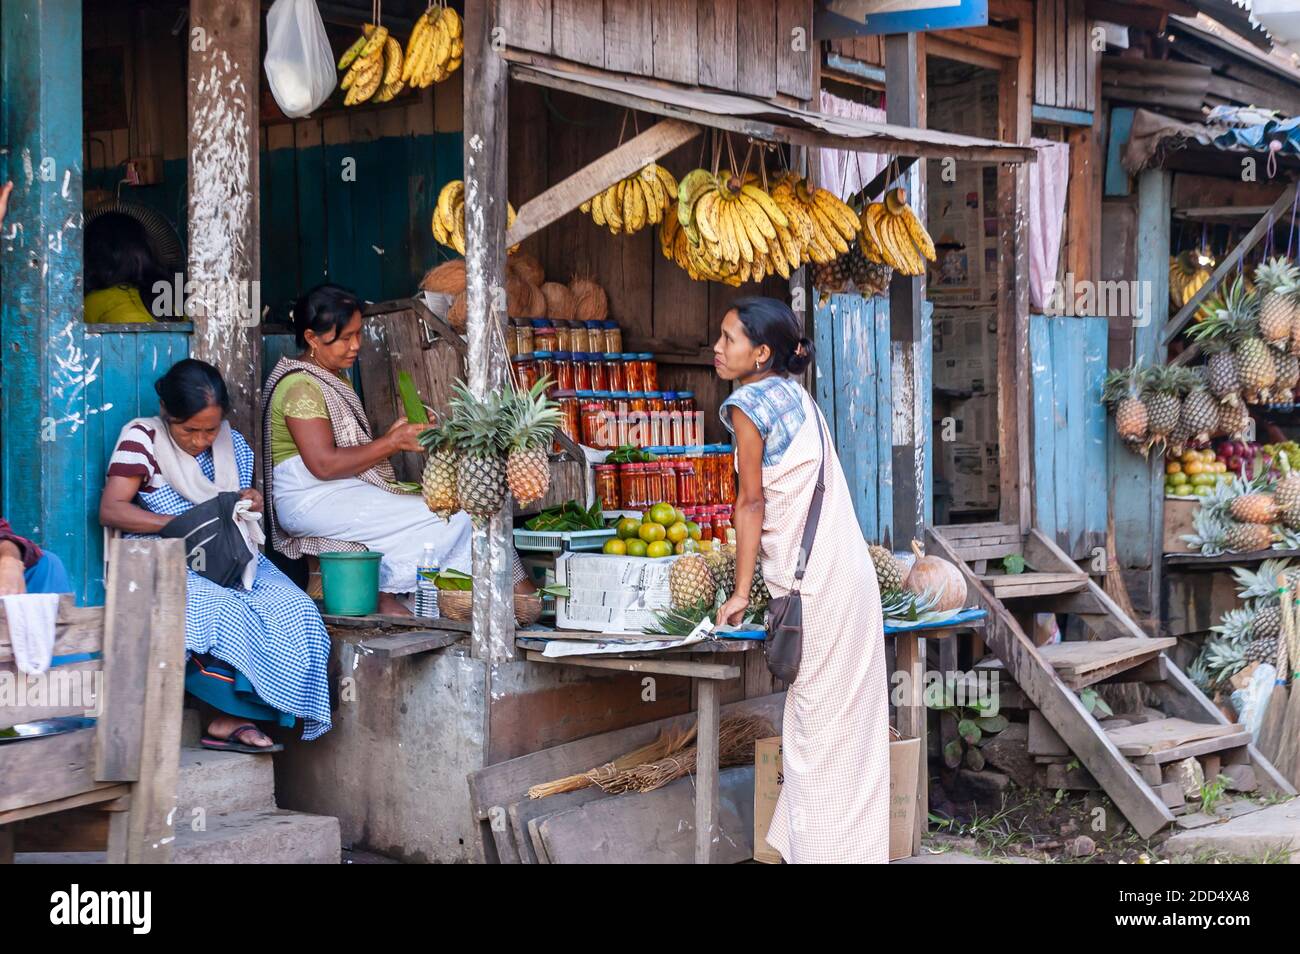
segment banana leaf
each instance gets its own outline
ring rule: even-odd
[[[398,375],[398,388],[407,420],[412,423],[423,424],[428,424],[428,417],[423,404],[420,399],[411,374],[407,371],[400,371]]]

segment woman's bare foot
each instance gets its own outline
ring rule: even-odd
[[[255,732],[246,728],[248,724],[248,720],[221,713],[215,717],[208,727],[207,733],[210,738],[225,740],[260,748],[265,748],[273,745],[274,741],[259,729]],[[237,738],[231,739],[231,733],[240,726],[245,726],[245,731],[241,732]]]
[[[393,594],[380,592],[377,609],[380,614],[402,616],[411,616],[415,615]]]

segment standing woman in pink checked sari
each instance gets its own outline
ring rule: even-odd
[[[888,855],[889,770],[887,688],[882,612],[875,574],[830,433],[817,406],[797,379],[811,363],[813,349],[790,308],[776,299],[739,298],[724,316],[713,362],[720,378],[740,384],[719,408],[723,423],[735,436],[739,487],[733,520],[737,533],[735,591],[719,609],[718,622],[739,623],[758,561],[768,588],[775,598],[790,593],[799,561],[803,530],[825,453],[825,497],[801,586],[803,610],[803,655],[796,680],[787,688],[782,743],[784,780],[767,840],[790,863],[887,863]]]

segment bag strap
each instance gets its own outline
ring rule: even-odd
[[[795,575],[794,592],[799,592],[800,586],[816,535],[825,491],[825,468],[826,460],[825,437],[822,427],[823,421],[820,411],[814,404],[814,422],[818,432],[821,455],[818,479],[812,497],[801,542],[800,557],[797,563]]]

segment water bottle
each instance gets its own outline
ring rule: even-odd
[[[418,569],[415,609],[417,617],[435,618],[439,616],[437,587],[431,576],[436,575],[439,569],[435,562],[433,544],[425,544]]]

